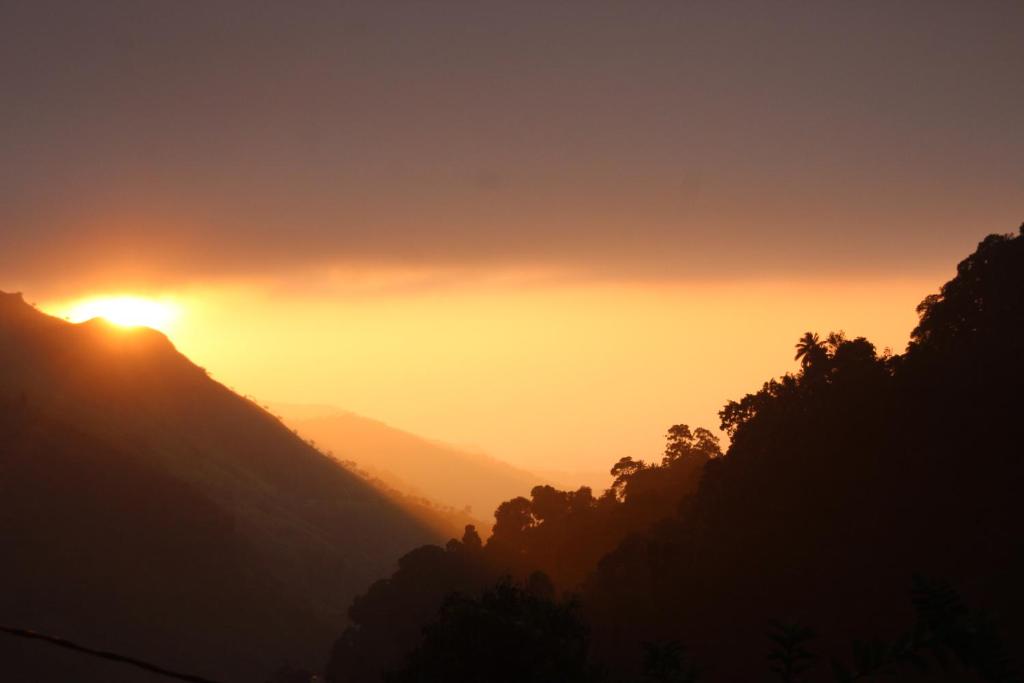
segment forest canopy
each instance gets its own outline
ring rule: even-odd
[[[447,680],[498,680],[487,662],[532,662],[514,680],[575,680],[693,680],[754,679],[770,669],[764,654],[771,637],[774,672],[784,680],[850,679],[915,659],[923,621],[935,617],[921,591],[947,606],[954,616],[930,626],[945,634],[969,612],[958,600],[987,612],[1007,643],[1024,645],[1020,485],[1024,483],[1020,434],[1024,365],[1024,236],[992,234],[958,267],[956,276],[918,306],[919,323],[904,354],[880,353],[868,339],[839,331],[804,333],[794,346],[798,370],[769,380],[758,390],[724,405],[720,427],[731,439],[725,453],[711,430],[679,424],[668,428],[664,453],[648,462],[624,456],[611,466],[613,485],[601,493],[540,486],[497,507],[492,535],[484,544],[473,527],[444,548],[425,546],[404,556],[395,575],[374,584],[350,609],[351,624],[336,644],[326,672],[331,681],[441,681],[439,662],[459,662]],[[970,648],[961,642],[958,661],[980,680],[1012,680],[1004,652],[978,636]],[[867,637],[889,644],[844,669],[850,643]],[[905,596],[917,574],[942,578],[937,584],[916,578],[914,603]],[[899,673],[908,681],[929,674],[912,667]],[[529,637],[509,635],[525,623],[536,627]],[[548,652],[536,639],[539,635],[561,646]],[[916,611],[919,628],[906,635]],[[814,656],[806,643],[816,631]]]

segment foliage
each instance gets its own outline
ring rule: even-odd
[[[548,683],[553,680],[568,683],[587,680],[587,636],[575,602],[551,600],[551,586],[545,577],[535,575],[523,586],[506,578],[476,597],[454,594],[445,599],[435,622],[426,627],[422,644],[410,655],[404,668],[388,676],[389,683]]]
[[[689,661],[681,645],[674,641],[654,643],[644,643],[645,652],[644,657],[642,681],[646,683],[693,683],[698,680],[698,671],[695,665]]]
[[[774,645],[768,659],[772,663],[771,670],[785,683],[800,683],[806,680],[804,675],[816,657],[807,648],[807,643],[814,638],[814,632],[810,629],[799,625],[775,621],[772,625],[769,636]]]
[[[957,277],[919,307],[921,319],[905,354],[879,353],[869,339],[840,332],[802,335],[797,345],[798,371],[765,382],[758,391],[726,404],[719,415],[731,444],[723,456],[711,431],[672,426],[660,461],[647,462],[626,456],[612,466],[613,485],[604,494],[539,487],[498,507],[492,538],[471,559],[481,589],[506,573],[521,580],[537,569],[546,572],[560,590],[579,590],[592,641],[590,660],[614,679],[687,680],[694,675],[722,680],[752,679],[765,673],[757,659],[735,655],[756,651],[763,635],[757,625],[784,614],[791,623],[811,623],[829,638],[814,639],[819,656],[811,657],[810,632],[778,622],[772,630],[772,672],[783,681],[809,681],[817,662],[843,661],[839,644],[865,632],[879,635],[856,648],[852,663],[835,668],[836,675],[865,678],[898,668],[903,681],[923,675],[907,664],[940,651],[982,680],[1013,680],[984,619],[954,617],[959,609],[944,590],[919,583],[914,596],[921,626],[905,636],[898,631],[907,620],[896,586],[923,566],[965,588],[971,601],[993,610],[1009,643],[1024,643],[1024,553],[1020,553],[1024,459],[1020,458],[1024,376],[1024,237],[993,236],[959,266]],[[372,624],[371,612],[407,615],[417,596],[373,587],[353,615],[358,636],[352,652],[371,652],[395,630]],[[365,669],[368,675],[344,680],[377,681],[381,671],[401,660],[397,649]],[[437,611],[417,613],[416,633]],[[434,577],[423,574],[409,586],[429,585]],[[667,644],[687,643],[688,658]]]
[[[1001,641],[988,620],[982,615],[973,614],[964,604],[956,591],[946,583],[914,576],[912,598],[918,619],[916,627],[890,643],[878,638],[869,641],[855,641],[853,649],[853,666],[848,666],[834,659],[832,669],[836,683],[845,683],[906,673],[907,667],[912,667],[923,675],[934,669],[944,672],[975,673],[980,680],[990,683],[1015,683],[1021,680],[1015,672]]]

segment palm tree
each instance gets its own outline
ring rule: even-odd
[[[796,354],[793,360],[799,360],[801,363],[801,367],[805,369],[816,364],[826,357],[825,345],[816,333],[806,332],[798,341],[796,345]]]
[[[846,336],[844,330],[839,330],[838,332],[834,331],[829,334],[825,342],[826,350],[833,356],[840,346],[847,342]]]

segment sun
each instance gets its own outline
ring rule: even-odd
[[[180,312],[174,302],[130,295],[121,296],[99,297],[87,299],[74,304],[67,313],[67,319],[76,323],[96,318],[102,318],[116,325],[127,327],[149,327],[167,334]]]

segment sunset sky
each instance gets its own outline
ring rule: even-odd
[[[604,470],[619,456],[656,457],[666,428],[677,421],[715,427],[720,406],[794,366],[793,345],[801,332],[842,328],[900,352],[915,321],[914,306],[953,274],[955,265],[986,233],[1014,231],[1024,218],[1024,2],[394,2],[0,2],[0,290],[18,292],[59,316],[98,296],[139,296],[165,303],[174,315],[157,318],[179,349],[235,390],[267,402],[334,405],[536,469]]]

